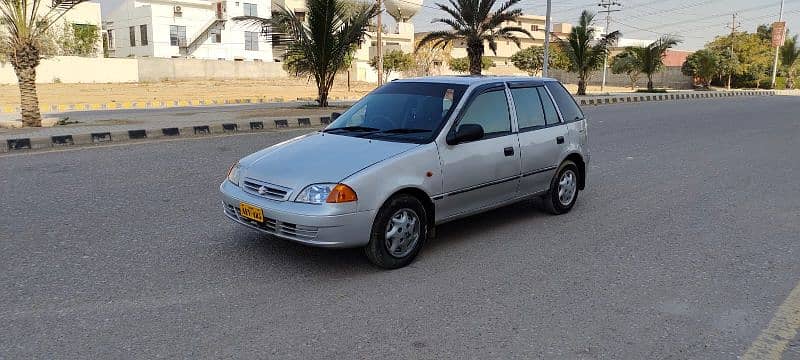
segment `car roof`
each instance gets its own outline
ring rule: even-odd
[[[558,81],[552,78],[521,76],[498,76],[476,75],[470,75],[466,76],[440,76],[422,77],[399,79],[392,82],[417,82],[432,83],[455,84],[459,84],[471,86],[500,82],[523,82],[541,85],[545,82],[554,81]]]

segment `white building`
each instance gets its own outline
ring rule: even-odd
[[[204,59],[273,61],[272,47],[268,39],[261,35],[261,25],[231,20],[234,17],[247,15],[265,18],[271,18],[271,4],[269,0],[244,0],[240,1],[224,0],[217,1],[195,0],[126,0],[114,11],[104,19],[104,28],[108,40],[110,57],[182,57]]]

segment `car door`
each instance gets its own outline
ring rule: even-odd
[[[509,103],[504,83],[491,86],[485,86],[475,90],[453,125],[448,131],[455,132],[463,124],[477,124],[484,128],[484,137],[478,140],[451,145],[444,143],[439,146],[440,159],[442,163],[443,187],[444,192],[437,203],[437,218],[444,219],[473,212],[498,204],[516,197],[520,172],[518,137],[512,128]]]
[[[555,81],[550,81],[545,83],[546,88],[549,90],[562,116],[563,121],[567,126],[570,135],[567,139],[567,143],[580,153],[587,157],[589,152],[588,147],[587,124],[584,114],[574,99],[564,87],[559,83]]]
[[[527,195],[544,192],[549,189],[551,180],[561,159],[569,131],[560,118],[551,96],[544,86],[533,86],[529,84],[511,84],[511,91],[519,132],[522,175],[519,189],[520,195]]]

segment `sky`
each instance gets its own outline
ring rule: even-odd
[[[781,0],[615,0],[623,5],[617,8],[622,11],[612,13],[611,30],[620,30],[624,38],[645,39],[654,39],[663,34],[676,35],[684,41],[676,48],[688,50],[695,50],[701,48],[716,36],[730,33],[732,14],[737,13],[736,25],[739,31],[754,32],[759,24],[777,21]],[[600,0],[571,0],[565,1],[553,0],[553,21],[575,23],[583,9],[594,11],[602,10],[597,5]],[[434,7],[435,2],[447,2],[444,0],[424,0],[422,10],[411,19],[417,32],[441,28],[441,25],[431,24],[432,19],[447,15]],[[785,0],[784,17],[789,31],[800,30],[800,0]],[[545,15],[546,0],[522,0],[517,6],[527,14]],[[122,0],[101,0],[102,11],[106,14],[120,4]],[[605,27],[605,14],[599,14],[597,25]]]

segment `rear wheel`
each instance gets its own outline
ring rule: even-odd
[[[369,242],[365,249],[366,256],[374,264],[382,268],[391,269],[399,268],[411,263],[418,253],[427,237],[428,231],[427,217],[424,206],[417,198],[409,195],[402,194],[391,198],[380,208],[374,222]]]
[[[573,162],[568,160],[562,163],[551,182],[551,186],[549,192],[543,196],[543,201],[546,209],[550,212],[557,215],[569,212],[577,200],[579,190],[578,186],[579,172],[577,165]]]

